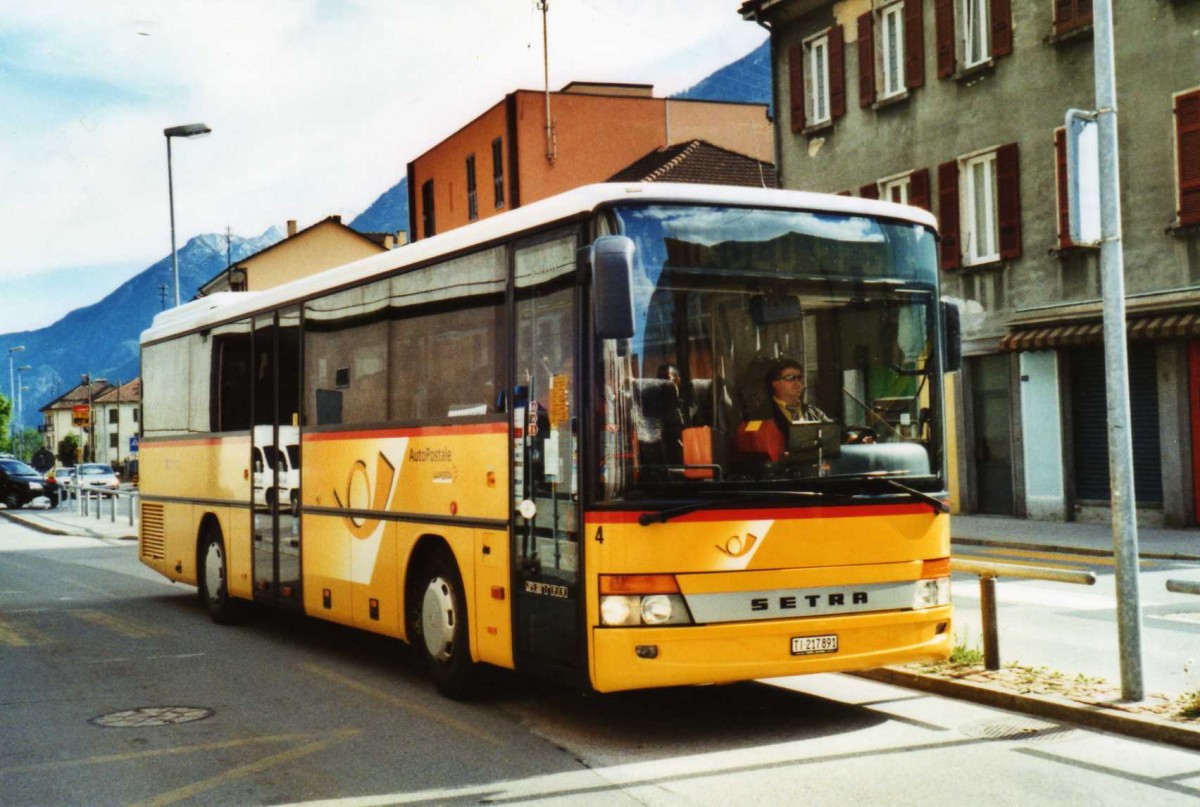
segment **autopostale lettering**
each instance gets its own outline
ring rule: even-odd
[[[781,595],[776,598],[768,597],[757,597],[751,599],[751,611],[766,611],[771,609],[772,599],[776,599],[776,607],[780,610],[799,610],[814,609],[822,607],[844,607],[848,605],[869,604],[869,593],[864,591],[853,591],[849,592],[833,592],[821,594],[811,594]]]

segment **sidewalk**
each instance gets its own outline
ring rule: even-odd
[[[43,533],[54,535],[133,540],[137,538],[137,526],[129,524],[128,499],[118,501],[115,523],[112,519],[109,500],[100,502],[99,519],[94,508],[86,517],[79,514],[77,502],[64,502],[57,508],[47,509],[24,508],[12,511],[0,507],[0,516]]]
[[[950,527],[953,545],[957,548],[973,546],[1001,547],[1112,556],[1112,526],[1106,523],[1053,522],[995,516],[952,515]],[[1200,528],[1180,529],[1157,527],[1138,527],[1138,555],[1144,559],[1200,561]]]

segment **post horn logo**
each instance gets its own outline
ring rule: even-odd
[[[346,482],[345,501],[336,489],[331,492],[339,507],[356,510],[369,509],[379,511],[386,509],[387,501],[395,474],[395,468],[381,451],[377,456],[376,469],[373,488],[366,464],[363,460],[356,460],[351,467]],[[379,522],[378,518],[368,518],[358,514],[345,516],[344,520],[352,535],[360,539],[366,539],[373,533]]]
[[[751,552],[757,543],[758,537],[746,532],[745,539],[734,534],[725,542],[724,546],[718,545],[715,547],[722,553],[730,557],[737,558],[745,556]]]

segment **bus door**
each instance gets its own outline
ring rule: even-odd
[[[513,502],[514,622],[516,662],[583,670],[580,634],[582,600],[578,464],[577,371],[575,367],[577,322],[573,281],[576,243],[575,234],[516,249],[515,380],[513,438]]]
[[[255,596],[258,600],[302,606],[300,583],[300,451],[299,441],[300,318],[298,309],[288,309],[278,315],[261,315],[254,321],[253,414],[251,456]]]

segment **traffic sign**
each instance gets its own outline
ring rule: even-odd
[[[90,407],[86,404],[72,406],[72,425],[86,427],[90,426]]]
[[[138,453],[139,449],[139,437],[136,435],[129,437],[129,453]]]

